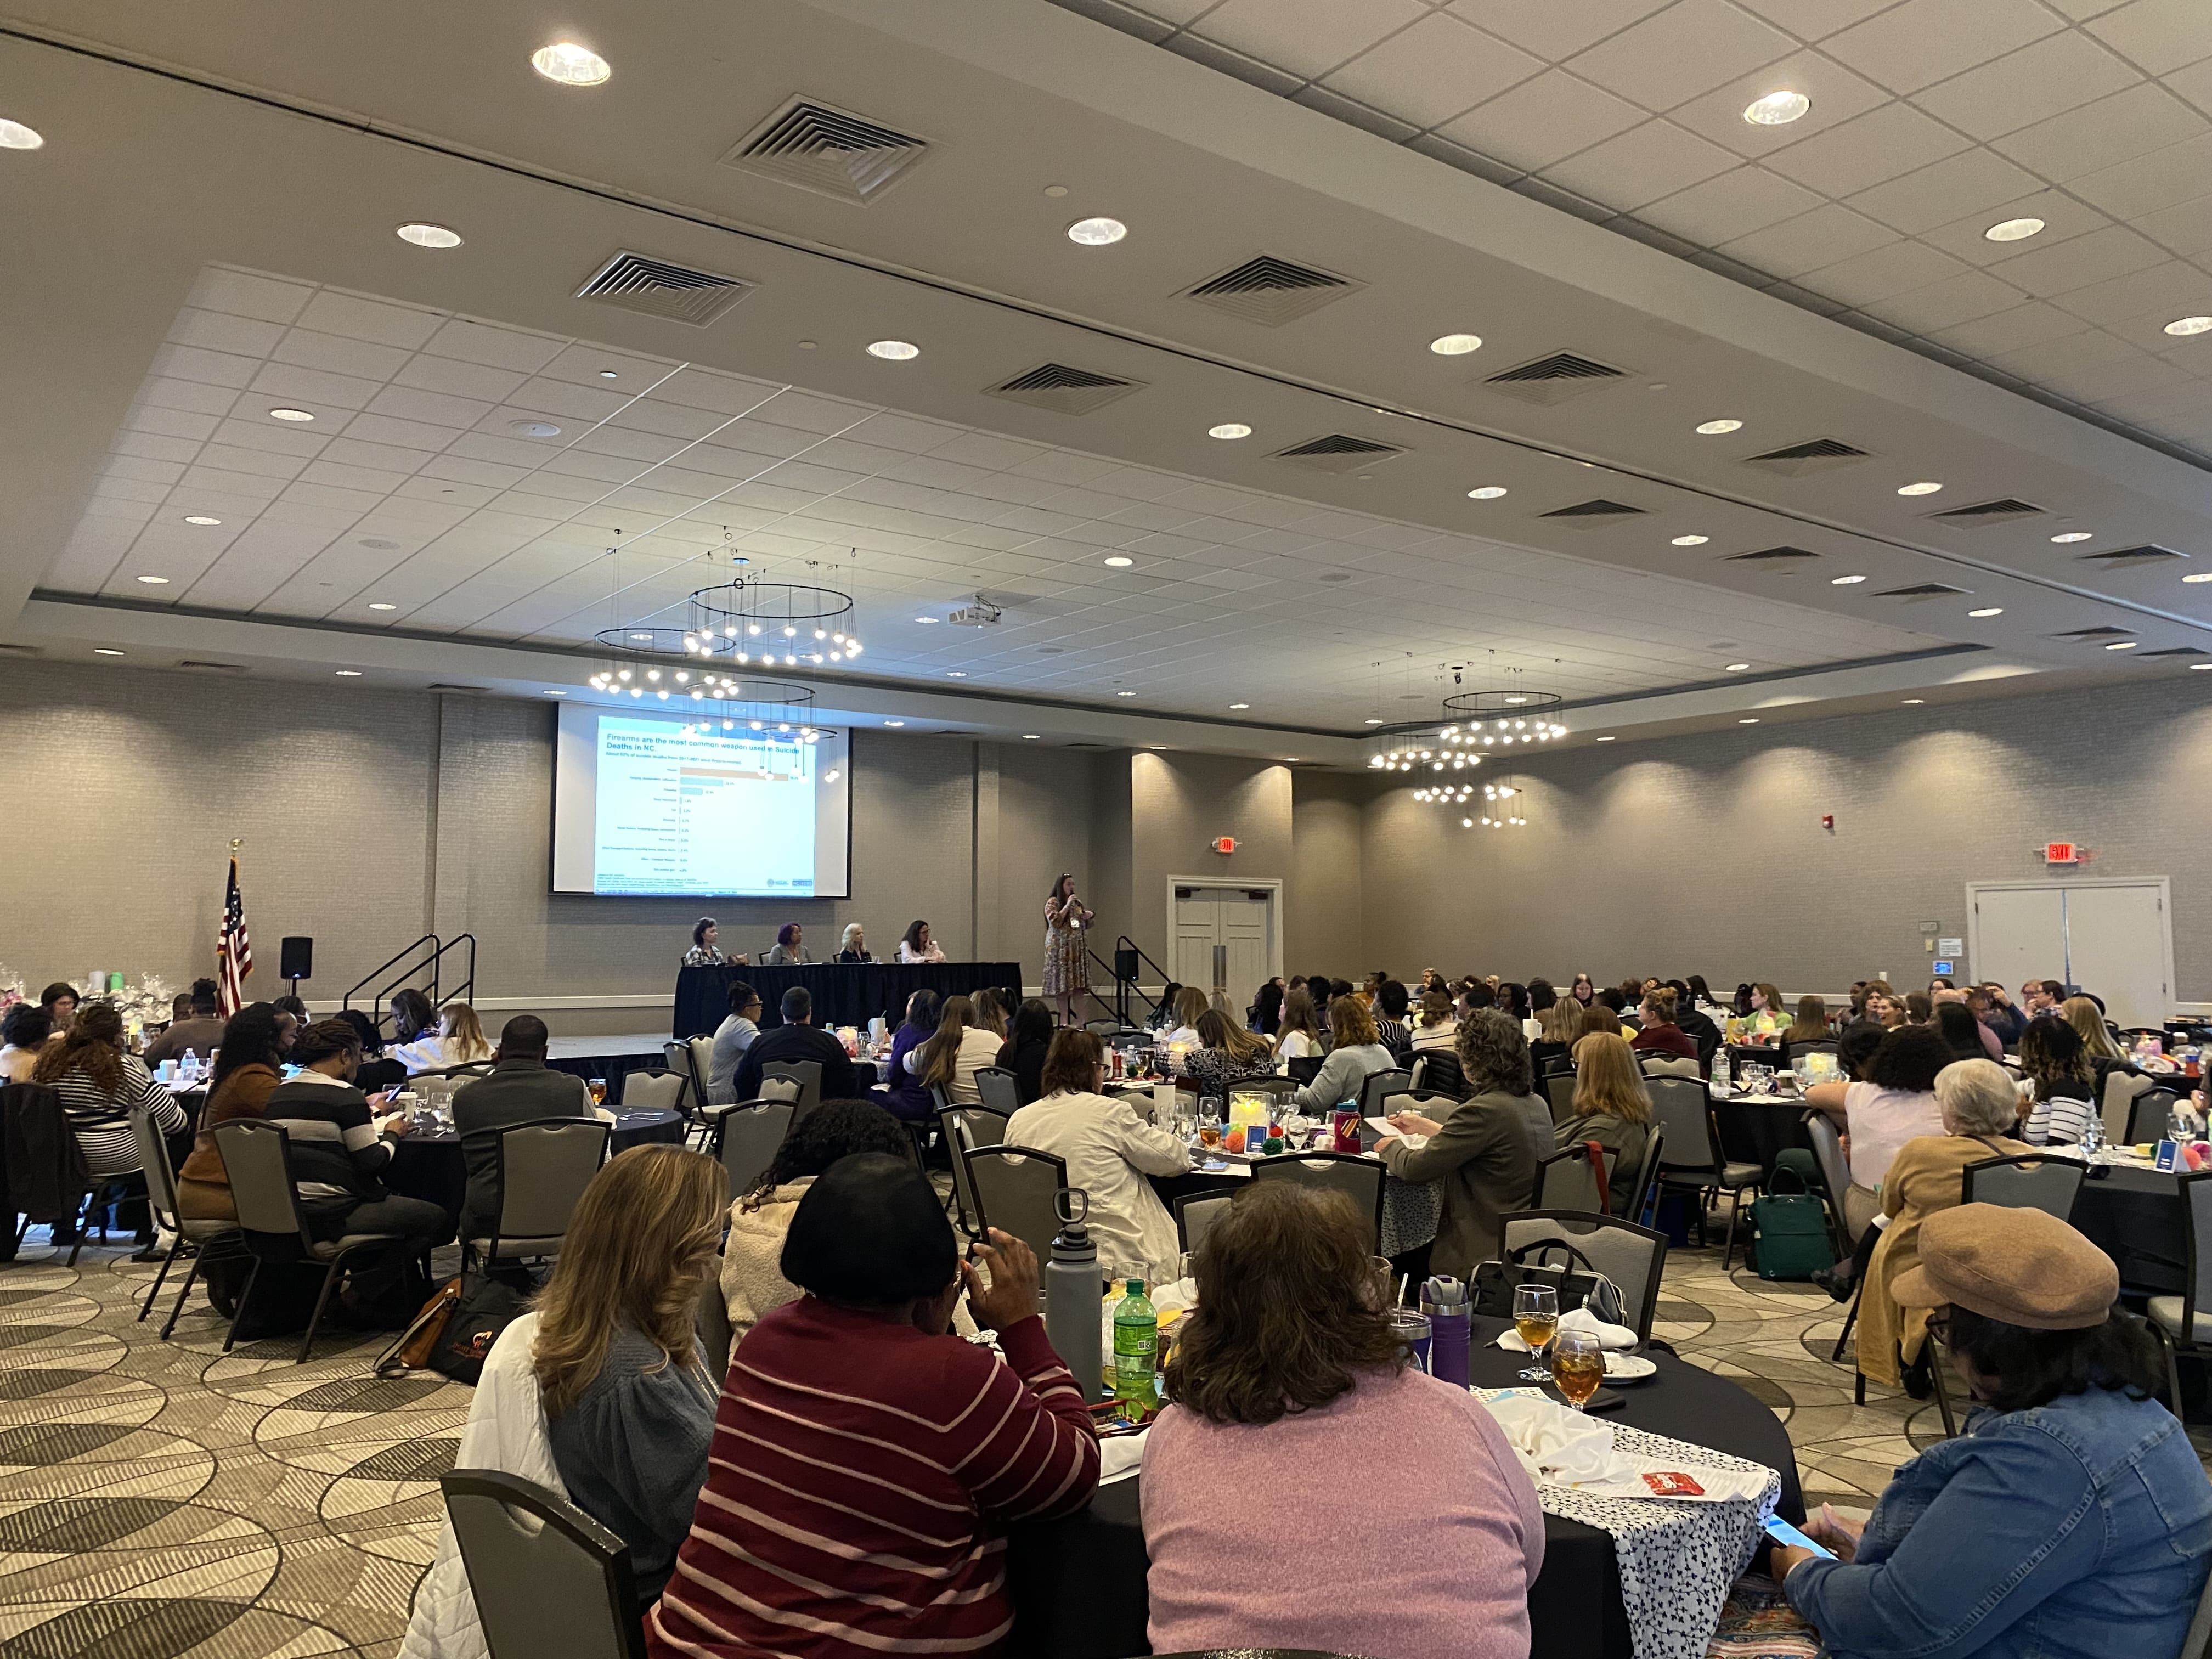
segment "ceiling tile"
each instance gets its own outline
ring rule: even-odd
[[[1778,276],[1793,278],[1897,240],[1890,230],[1845,208],[1831,203],[1787,222],[1723,245],[1720,252]]]
[[[1675,3],[1575,56],[1566,66],[1585,78],[1648,109],[1662,112],[1789,54],[1798,46],[1794,40],[1723,0],[1677,0]]]
[[[1985,149],[1972,149],[1850,197],[1849,205],[1872,218],[1907,234],[1918,234],[1954,220],[1964,211],[1972,211],[2033,192],[2039,187],[2035,177],[2012,162]]]
[[[459,434],[453,428],[364,413],[353,416],[343,428],[344,435],[372,442],[434,452],[442,450]]]
[[[395,384],[458,397],[496,402],[503,400],[530,378],[518,371],[467,362],[454,358],[416,355],[392,377]],[[580,387],[569,387],[571,393],[583,390]]]
[[[1445,136],[1531,171],[1551,165],[1648,119],[1638,107],[1564,71],[1554,70],[1516,86],[1443,128]]]
[[[456,358],[465,362],[520,372],[537,373],[560,353],[566,343],[557,337],[502,325],[494,325],[454,317],[443,323],[421,349],[431,356]]]
[[[2030,301],[1984,317],[1941,330],[1933,337],[1940,343],[1978,358],[1992,358],[2003,354],[2086,331],[2087,326],[2082,320],[2045,301]]]
[[[271,399],[292,398],[319,413],[322,407],[355,410],[364,407],[381,389],[380,383],[361,378],[313,370],[286,364],[269,363],[258,373],[251,383],[251,391]]]
[[[1935,162],[1968,147],[1967,141],[1908,104],[1891,103],[1774,154],[1766,162],[1773,170],[1834,198],[1847,196]]]
[[[2174,145],[2070,180],[2069,191],[2122,220],[2197,198],[2204,192],[2208,167],[2212,167],[2212,131]]]
[[[258,358],[182,345],[165,344],[155,354],[153,367],[155,374],[170,379],[234,388],[246,386],[263,366]]]
[[[1329,74],[1326,85],[1420,127],[1436,126],[1545,69],[1544,62],[1489,36],[1446,13],[1433,13]]]
[[[386,381],[410,361],[410,354],[402,349],[302,329],[288,330],[270,355],[277,361],[311,368]]]
[[[2044,251],[2075,238],[2110,228],[2112,221],[2086,207],[2069,192],[2045,189],[1983,209],[1923,232],[1923,239],[1972,264],[1994,267],[2017,258],[2025,251]],[[1994,224],[2018,217],[2044,218],[2047,228],[2027,242],[1993,242],[1985,234]]]
[[[2166,88],[2180,96],[2201,112],[2212,111],[2212,59],[2169,74],[2162,77],[2162,83]]]
[[[2017,307],[2024,297],[2019,290],[1983,271],[1967,270],[1927,286],[1898,293],[1868,307],[1875,316],[1930,337],[1972,319]],[[1826,274],[1815,279],[1826,284]]]
[[[1425,15],[1427,9],[1418,0],[1362,0],[1358,5],[1346,6],[1334,0],[1224,0],[1193,26],[1193,33],[1310,80],[1318,77]]]
[[[2007,353],[1993,360],[1997,366],[2027,378],[2041,380],[2078,372],[2125,359],[2136,352],[2137,348],[2101,331],[2093,330]]]
[[[2051,298],[2077,288],[2144,270],[2163,262],[2167,256],[2138,234],[2121,226],[2112,226],[2045,249],[2023,253],[1990,267],[1996,275],[2037,297]]]
[[[2197,257],[2212,249],[2212,193],[2142,216],[2133,222],[2136,228],[2159,245],[2182,257]]]
[[[1875,307],[1877,302],[1962,274],[1973,274],[1960,261],[1923,243],[1900,240],[1820,269],[1800,278],[1808,286],[1861,308]]]
[[[1736,166],[1729,153],[1665,120],[1654,120],[1546,170],[1547,179],[1630,211]]]
[[[2125,276],[2080,287],[2057,297],[2052,303],[2092,325],[2114,329],[2135,319],[2154,314],[2162,322],[2201,310],[2212,289],[2212,283],[2197,266],[2176,258]]]
[[[1889,93],[1816,52],[1799,51],[1723,85],[1669,112],[1670,119],[1747,158],[1760,159],[1857,117],[1890,100]],[[1743,111],[1758,99],[1783,88],[1798,91],[1811,100],[1811,109],[1796,122],[1778,127],[1746,121]]]
[[[1738,0],[1745,8],[1807,41],[1817,41],[1895,3],[1895,0]]]
[[[482,420],[493,406],[484,402],[404,386],[386,386],[366,405],[369,412],[455,427],[469,427]]]
[[[1923,108],[1985,142],[2051,118],[2142,82],[2139,71],[2078,33],[2069,30],[2050,35],[2008,56],[1917,94],[1915,101]]]
[[[1996,58],[2063,27],[2059,20],[2033,0],[1909,0],[1826,40],[1823,48],[1852,68],[1897,92],[1908,94]]]
[[[2106,13],[2087,26],[2088,32],[2153,75],[2163,75],[2212,56],[2212,34],[2203,0],[2134,0],[2131,3]]]
[[[195,283],[188,303],[200,307],[281,324],[291,324],[316,292],[312,286],[233,269],[210,265],[204,270]]]
[[[437,313],[326,289],[316,294],[295,319],[299,326],[347,337],[412,349],[419,349],[435,331],[441,319]]]
[[[2063,183],[2212,131],[2205,116],[2156,85],[2144,82],[1992,142],[1999,151],[2052,183]]]
[[[1559,62],[1663,9],[1670,0],[1581,0],[1580,3],[1562,6],[1553,0],[1453,0],[1448,10],[1522,48],[1553,62]]]
[[[2052,377],[2051,384],[2063,394],[2096,405],[2110,400],[2161,391],[2185,382],[2194,383],[2195,376],[2146,352],[2138,352],[2094,368]]]
[[[285,331],[280,324],[209,310],[188,307],[179,313],[166,338],[180,344],[258,356],[267,355]]]

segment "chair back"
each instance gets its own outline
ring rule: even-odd
[[[994,1112],[1009,1117],[1020,1108],[1016,1073],[1009,1069],[994,1066],[977,1068],[974,1075],[982,1106]]]
[[[2187,1221],[2186,1278],[2185,1282],[2182,1331],[2195,1334],[2197,1320],[2212,1305],[2212,1170],[2179,1176],[2177,1184]]]
[[[171,1232],[182,1232],[175,1175],[165,1138],[154,1123],[150,1111],[135,1107],[130,1113],[131,1124],[148,1186],[148,1200],[156,1223]]]
[[[1401,1068],[1392,1067],[1368,1074],[1361,1085],[1359,1109],[1363,1116],[1387,1116],[1390,1109],[1383,1103],[1389,1097],[1410,1091],[1413,1086],[1411,1073]]]
[[[313,1242],[298,1207],[289,1154],[288,1132],[277,1125],[244,1117],[226,1121],[215,1128],[214,1136],[231,1190],[240,1228],[248,1232],[295,1237],[309,1245]]]
[[[682,1110],[689,1080],[685,1077],[672,1071],[633,1070],[623,1076],[618,1102],[625,1111],[659,1110]]]
[[[1639,1070],[1646,1079],[1662,1077],[1696,1079],[1703,1075],[1697,1060],[1691,1057],[1656,1051],[1649,1051],[1638,1055]]]
[[[1470,1091],[1456,1053],[1449,1050],[1431,1050],[1424,1055],[1425,1063],[1420,1088],[1458,1101],[1468,1097]]]
[[[1601,1200],[1596,1179],[1583,1145],[1577,1143],[1539,1160],[1533,1186],[1530,1209],[1602,1215],[1607,1208]],[[1615,1156],[1608,1151],[1607,1156],[1608,1179]]]
[[[1647,1133],[1643,1158],[1630,1179],[1632,1184],[1624,1204],[1618,1180],[1614,1188],[1614,1212],[1641,1225],[1658,1180],[1663,1156],[1665,1136],[1663,1130],[1653,1124]]]
[[[738,1105],[717,1117],[718,1156],[728,1176],[730,1197],[733,1201],[755,1188],[786,1139],[796,1109],[791,1100],[762,1099]]]
[[[663,1071],[679,1080],[678,1098],[688,1105],[704,1101],[703,1091],[695,1091],[691,1086],[690,1039],[678,1039],[663,1042]],[[684,1105],[679,1105],[676,1109],[684,1109]]]
[[[720,1285],[720,1257],[718,1252],[716,1271],[702,1283],[694,1323],[703,1363],[710,1377],[719,1380],[726,1376],[735,1338]]]
[[[2208,1578],[2205,1588],[2200,1597],[2180,1650],[2179,1659],[2212,1659],[2212,1578]]]
[[[536,1659],[556,1653],[566,1659],[644,1659],[634,1582],[625,1541],[555,1494],[512,1474],[489,1470],[453,1470],[440,1480],[490,1659]]]
[[[1211,1228],[1227,1211],[1235,1196],[1231,1193],[1208,1192],[1182,1195],[1175,1201],[1175,1215],[1180,1249],[1188,1254],[1200,1251]]]
[[[2040,1210],[2062,1221],[2068,1221],[2087,1172],[2085,1165],[2071,1158],[2036,1155],[2018,1155],[1986,1159],[1966,1166],[1962,1174],[1961,1202]]]
[[[1284,1062],[1285,1074],[1301,1086],[1313,1083],[1325,1061],[1319,1056],[1287,1058]]]
[[[2107,1073],[2099,1104],[2106,1139],[2112,1144],[2132,1144],[2131,1135],[2136,1097],[2153,1088],[2153,1079],[2148,1076],[2135,1076],[2116,1069]]]
[[[778,1100],[796,1106],[803,1100],[804,1088],[799,1079],[787,1075],[779,1075],[769,1070],[764,1070],[757,1098]]]
[[[823,1067],[820,1060],[803,1060],[793,1062],[770,1061],[763,1066],[763,1095],[767,1080],[788,1079],[796,1081],[800,1087],[796,1099],[800,1109],[798,1115],[802,1118],[819,1103]]]
[[[495,1130],[501,1205],[492,1243],[495,1256],[503,1250],[532,1255],[547,1254],[559,1246],[574,1207],[605,1160],[611,1125],[595,1119],[537,1119]]]
[[[1706,1086],[1688,1079],[1649,1078],[1644,1085],[1652,1102],[1655,1120],[1664,1133],[1669,1152],[1663,1168],[1668,1173],[1718,1175]]]
[[[1065,1160],[1041,1150],[1005,1144],[954,1150],[954,1155],[966,1164],[969,1188],[975,1200],[979,1236],[991,1227],[1010,1233],[1029,1245],[1042,1263],[1050,1261],[1052,1241],[1059,1230],[1054,1195],[1067,1184]]]
[[[1411,1089],[1417,1091],[1420,1088],[1428,1067],[1429,1056],[1425,1054],[1417,1054],[1413,1056],[1409,1072]]]
[[[1650,1340],[1668,1246],[1665,1234],[1612,1217],[1552,1212],[1524,1212],[1502,1217],[1502,1245],[1507,1255],[1527,1245],[1555,1239],[1572,1246],[1620,1288],[1624,1304],[1623,1322],[1636,1332],[1639,1342]]]
[[[1279,1098],[1295,1093],[1300,1085],[1292,1078],[1268,1075],[1238,1079],[1225,1085],[1230,1092],[1263,1092]]]
[[[690,1085],[689,1099],[691,1109],[696,1111],[709,1103],[708,1085],[713,1059],[713,1039],[711,1036],[694,1036],[684,1044],[684,1071]]]
[[[1572,1071],[1551,1074],[1541,1079],[1554,1124],[1565,1123],[1573,1116],[1573,1104],[1577,1077]]]
[[[936,1117],[951,1159],[956,1203],[962,1226],[973,1237],[981,1237],[981,1224],[977,1218],[976,1201],[962,1150],[1003,1145],[1009,1115],[982,1107],[959,1108],[940,1103]],[[932,1091],[941,1101],[945,1098],[941,1089]]]
[[[1252,1166],[1254,1180],[1277,1179],[1295,1181],[1347,1194],[1370,1227],[1370,1250],[1378,1248],[1386,1171],[1381,1162],[1356,1155],[1324,1151],[1287,1153],[1261,1160]]]
[[[2125,1140],[2127,1144],[2154,1143],[2165,1139],[2168,1120],[2179,1105],[2179,1097],[2170,1088],[2156,1085],[2136,1096]]]
[[[1844,1198],[1851,1182],[1848,1163],[1842,1144],[1840,1131],[1834,1120],[1823,1112],[1810,1109],[1803,1115],[1803,1122],[1826,1194],[1838,1255],[1849,1254],[1856,1241],[1851,1237],[1844,1211]]]

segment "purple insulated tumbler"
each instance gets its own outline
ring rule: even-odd
[[[1470,1312],[1466,1285],[1459,1280],[1433,1277],[1424,1285],[1421,1306],[1432,1330],[1429,1371],[1438,1379],[1463,1388],[1468,1384],[1470,1359]]]

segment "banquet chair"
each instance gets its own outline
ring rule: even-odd
[[[932,1091],[940,1103],[936,1116],[951,1164],[954,1198],[960,1224],[972,1237],[981,1237],[981,1224],[976,1218],[976,1206],[963,1152],[968,1150],[1004,1144],[1008,1115],[981,1107],[957,1108],[947,1103],[941,1090]]]
[[[1285,1074],[1302,1086],[1315,1081],[1324,1062],[1322,1056],[1288,1058],[1284,1062]]]
[[[1548,1102],[1553,1120],[1555,1124],[1564,1123],[1572,1118],[1575,1092],[1577,1079],[1576,1073],[1569,1072],[1547,1076],[1541,1079]]]
[[[2098,1106],[2106,1141],[2117,1145],[2130,1144],[2136,1099],[2154,1086],[2154,1079],[2148,1075],[2137,1076],[2116,1069],[2107,1073]]]
[[[2030,1154],[1992,1158],[1966,1165],[1962,1173],[1961,1203],[1982,1202],[2003,1206],[2040,1210],[2063,1222],[2069,1220],[2075,1201],[2087,1171],[2082,1164],[2069,1158]]]
[[[2181,1648],[2179,1659],[2212,1659],[2212,1579],[2208,1579],[2205,1589],[2200,1596],[2195,1613]]]
[[[2182,1295],[2154,1295],[2147,1302],[2148,1322],[2166,1352],[2169,1407],[2178,1418],[2183,1410],[2178,1358],[2183,1348],[2199,1354],[2212,1347],[2212,1170],[2179,1176],[2177,1183],[2187,1224],[2186,1271]]]
[[[1534,1210],[1508,1213],[1501,1218],[1501,1239],[1505,1259],[1530,1244],[1555,1240],[1570,1245],[1619,1287],[1623,1299],[1623,1322],[1635,1331],[1639,1344],[1650,1340],[1668,1247],[1666,1234],[1615,1218],[1575,1212]]]
[[[1631,1189],[1626,1204],[1620,1203],[1619,1189],[1616,1186],[1614,1213],[1638,1224],[1649,1224],[1647,1218],[1656,1188],[1664,1151],[1665,1132],[1654,1125],[1647,1134],[1643,1158],[1630,1178]]]
[[[1601,1202],[1595,1176],[1583,1144],[1578,1142],[1539,1159],[1532,1188],[1530,1209],[1596,1215],[1608,1213],[1607,1206]],[[1617,1155],[1608,1148],[1604,1154],[1609,1182]]]
[[[1180,1250],[1193,1254],[1202,1249],[1206,1237],[1215,1222],[1226,1214],[1235,1195],[1231,1193],[1209,1192],[1182,1195],[1175,1202],[1174,1210]]]
[[[1060,1223],[1055,1209],[1055,1194],[1067,1185],[1066,1162],[1059,1157],[1036,1149],[1002,1144],[973,1148],[956,1147],[955,1155],[967,1169],[969,1185],[976,1206],[977,1237],[986,1237],[994,1228],[1022,1239],[1042,1262],[1049,1261]]]
[[[2166,1138],[2168,1120],[2179,1103],[2179,1096],[2172,1089],[2156,1084],[2136,1096],[2126,1136],[2126,1144],[2155,1143]]]
[[[726,1377],[735,1339],[720,1284],[722,1255],[717,1250],[714,1270],[702,1283],[695,1317],[695,1332],[709,1377],[718,1379]]]
[[[1279,1100],[1282,1097],[1295,1093],[1300,1085],[1290,1078],[1279,1076],[1261,1076],[1238,1079],[1226,1085],[1231,1092],[1261,1092],[1274,1097]]]
[[[287,1130],[255,1119],[234,1119],[216,1127],[214,1135],[237,1210],[240,1227],[251,1247],[252,1235],[297,1240],[308,1261],[326,1266],[322,1285],[301,1342],[296,1364],[306,1364],[332,1290],[363,1251],[393,1249],[404,1243],[404,1236],[393,1234],[346,1234],[331,1242],[315,1239],[299,1206]],[[264,1260],[258,1249],[225,1337],[223,1352],[231,1352]]]
[[[732,1201],[751,1191],[774,1159],[787,1135],[795,1109],[793,1101],[779,1099],[760,1099],[730,1107],[715,1120],[714,1152],[727,1174]]]
[[[632,1070],[622,1077],[618,1103],[623,1111],[684,1110],[689,1079],[674,1072],[653,1070]]]
[[[1693,1194],[1701,1247],[1706,1241],[1706,1193],[1728,1193],[1731,1202],[1723,1259],[1723,1272],[1730,1263],[1744,1194],[1761,1188],[1764,1175],[1758,1163],[1729,1161],[1723,1155],[1705,1085],[1689,1079],[1648,1078],[1646,1086],[1672,1152],[1661,1170],[1661,1187]]]
[[[1674,1078],[1696,1080],[1704,1075],[1698,1062],[1690,1057],[1658,1052],[1647,1052],[1638,1056],[1639,1070],[1645,1078]]]
[[[1841,1133],[1833,1119],[1822,1111],[1807,1111],[1803,1120],[1823,1183],[1838,1261],[1848,1260],[1856,1241],[1850,1237],[1844,1210],[1844,1196],[1850,1187],[1849,1166],[1841,1144]]]
[[[1325,1151],[1286,1153],[1264,1159],[1252,1166],[1253,1178],[1289,1180],[1342,1192],[1351,1198],[1370,1229],[1368,1237],[1370,1251],[1378,1248],[1387,1171],[1379,1161],[1358,1155]]]
[[[785,1079],[795,1082],[799,1085],[795,1121],[802,1121],[820,1102],[823,1063],[818,1060],[803,1060],[793,1062],[771,1061],[762,1067],[763,1092],[768,1081]]]
[[[1020,1107],[1016,1074],[1012,1070],[994,1066],[977,1068],[974,1075],[983,1108],[1009,1117]]]
[[[1413,1085],[1411,1073],[1404,1069],[1393,1067],[1370,1073],[1362,1082],[1358,1104],[1362,1116],[1387,1116],[1389,1109],[1383,1103],[1390,1097],[1411,1091]]]
[[[711,1104],[708,1090],[713,1060],[713,1037],[709,1035],[697,1035],[686,1039],[682,1046],[684,1070],[690,1085],[690,1103],[694,1110],[702,1110]]]
[[[704,1100],[703,1087],[694,1087],[691,1061],[691,1039],[677,1039],[662,1043],[663,1064],[659,1070],[677,1078],[681,1085],[675,1109],[686,1112],[696,1109]],[[623,1083],[626,1090],[627,1073]]]
[[[167,1340],[185,1304],[206,1248],[219,1242],[237,1247],[225,1254],[242,1253],[245,1239],[236,1222],[220,1219],[185,1219],[180,1213],[175,1176],[165,1136],[155,1127],[150,1112],[135,1108],[129,1115],[148,1186],[148,1201],[155,1225],[170,1232],[173,1240],[141,1306],[137,1323],[147,1319],[176,1260],[188,1252],[190,1266],[174,1305],[160,1334]]]
[[[645,1650],[628,1549],[625,1541],[555,1493],[517,1476],[494,1470],[456,1469],[441,1477],[441,1485],[490,1659],[534,1659],[557,1653],[564,1659],[644,1659]]]
[[[611,1125],[596,1119],[537,1119],[491,1131],[501,1206],[489,1236],[461,1239],[464,1272],[472,1254],[481,1266],[557,1254],[576,1205],[605,1160]]]

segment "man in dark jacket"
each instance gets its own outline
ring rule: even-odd
[[[837,1036],[812,1024],[811,995],[804,987],[793,985],[785,991],[779,1004],[783,1024],[763,1032],[747,1048],[732,1078],[732,1095],[738,1103],[758,1098],[763,1068],[768,1064],[818,1060],[822,1066],[820,1100],[864,1098],[849,1058]]]
[[[588,1117],[594,1108],[584,1080],[548,1067],[549,1029],[538,1017],[520,1014],[504,1024],[490,1073],[461,1085],[452,1097],[455,1130],[461,1139],[468,1182],[461,1217],[462,1238],[487,1238],[498,1218],[501,1202],[496,1131],[505,1127],[548,1118]]]

